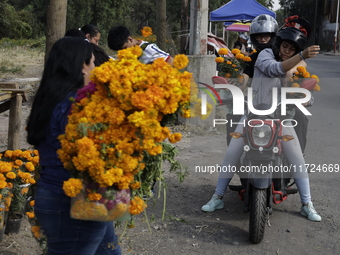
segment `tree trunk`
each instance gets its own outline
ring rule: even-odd
[[[66,28],[67,3],[67,0],[50,0],[50,3],[48,7],[47,13],[47,17],[46,40],[45,61],[46,63],[47,58],[52,47],[55,42],[56,41],[61,38],[64,37]]]
[[[157,44],[161,50],[166,50],[166,0],[157,0],[156,3],[156,21],[157,25],[156,28]]]
[[[188,12],[189,4],[189,0],[182,0],[182,4],[181,19],[181,29],[183,33],[183,34],[187,34],[188,27],[189,21],[188,23],[189,17]],[[189,37],[185,36],[182,36],[180,40],[180,52],[181,54],[185,54],[186,52],[187,38]]]

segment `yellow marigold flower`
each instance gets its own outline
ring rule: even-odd
[[[14,149],[12,157],[13,156],[14,158],[18,158],[21,157],[23,152],[21,151],[23,150],[15,150]]]
[[[34,212],[26,212],[26,214],[28,217],[29,218],[34,218],[35,216]]]
[[[136,196],[130,201],[130,214],[135,215],[139,214],[144,211],[144,210],[147,206],[144,201],[140,198]]]
[[[232,67],[237,67],[237,65],[236,64],[232,64]]]
[[[12,150],[8,150],[6,151],[4,156],[8,158],[11,158],[13,154],[13,151]]]
[[[25,165],[26,169],[31,172],[33,172],[35,169],[35,167],[33,163],[31,162],[27,162]]]
[[[87,198],[91,201],[99,201],[102,197],[103,196],[99,193],[89,193],[87,196]]]
[[[33,154],[37,156],[39,156],[39,154],[38,150],[33,150]]]
[[[292,86],[293,87],[297,87],[297,88],[301,86],[297,83],[296,82],[292,83],[291,87]]]
[[[174,67],[180,70],[183,69],[188,65],[189,61],[188,57],[184,54],[179,54],[174,57]]]
[[[227,61],[225,62],[229,65],[232,65],[232,62],[231,61]]]
[[[225,61],[223,57],[216,57],[215,60],[216,63],[223,63]]]
[[[306,78],[310,78],[310,73],[306,71],[302,73],[303,77]]]
[[[7,187],[10,189],[14,188],[13,187],[13,183],[7,183]],[[0,182],[1,184],[1,180]],[[1,186],[1,185],[0,184],[0,186]]]
[[[227,55],[229,51],[229,50],[225,48],[221,48],[220,50],[219,48],[218,54],[221,55]]]
[[[7,181],[1,180],[0,181],[0,189],[2,189],[6,187],[9,183],[5,182]]]
[[[130,184],[130,188],[133,190],[136,190],[140,188],[141,187],[141,183],[139,182],[135,182]]]
[[[225,76],[225,78],[228,78],[232,75],[230,73],[226,73]]]
[[[241,52],[239,49],[233,48],[235,49],[231,49],[233,50],[231,51],[235,56]]]
[[[7,174],[6,172],[6,177],[10,179],[15,179],[16,178],[16,174],[13,172],[8,172]]]
[[[251,57],[247,56],[246,56],[242,59],[246,62],[251,62],[252,61]]]
[[[318,85],[320,84],[316,84],[314,88],[314,91],[320,91],[321,89],[322,88]]]
[[[170,143],[175,143],[181,140],[182,136],[182,134],[180,133],[173,133],[175,134],[171,134],[169,138]]]
[[[64,181],[63,185],[63,189],[66,195],[70,197],[74,197],[78,194],[79,194],[83,187],[81,179],[71,178],[66,181]]]
[[[152,35],[153,31],[152,33],[152,28],[147,26],[144,26],[142,30],[141,31],[143,37],[147,37],[151,35]]]
[[[23,164],[22,160],[17,159],[17,161],[16,159],[14,163],[18,166],[21,166]]]
[[[297,69],[298,72],[301,73],[302,73],[306,72],[306,68],[302,66],[298,66]]]
[[[29,189],[30,188],[23,188],[21,191],[22,194],[27,194]]]
[[[236,59],[243,60],[245,56],[243,55],[245,54],[240,53],[235,55]]]
[[[318,76],[316,75],[311,75],[310,79],[311,78],[312,78],[318,81],[316,82],[319,82],[320,81]]]
[[[35,203],[35,200],[31,200],[33,201],[30,201],[29,205],[32,207],[34,207]]]

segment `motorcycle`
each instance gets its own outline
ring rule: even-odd
[[[289,169],[288,163],[281,145],[282,140],[287,142],[295,138],[289,135],[282,135],[282,118],[279,106],[274,113],[275,114],[262,116],[251,113],[246,114],[246,118],[243,133],[231,132],[230,136],[238,139],[242,138],[244,141],[244,152],[237,167],[241,182],[241,185],[229,185],[230,190],[238,192],[239,197],[244,203],[243,212],[249,212],[249,239],[252,243],[257,244],[263,240],[267,218],[269,223],[269,217],[272,213],[272,208],[273,204],[278,204],[286,200],[289,194],[295,194],[299,191],[291,186],[295,184],[290,182],[293,173],[286,173],[281,169]],[[316,86],[316,81],[312,79],[302,83],[301,87],[310,91]],[[258,106],[258,110],[265,110],[270,108],[266,105]],[[230,103],[229,99],[223,103]],[[240,171],[241,168],[248,171]]]

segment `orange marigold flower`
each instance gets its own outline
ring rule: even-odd
[[[173,133],[175,134],[171,134],[169,138],[170,143],[175,143],[181,140],[182,136],[182,134],[180,133]]]
[[[71,178],[66,181],[64,181],[63,185],[63,189],[66,195],[70,197],[74,197],[78,194],[79,194],[83,187],[81,179]]]
[[[34,212],[26,212],[26,214],[28,217],[29,218],[34,218],[35,216]]]
[[[141,31],[143,37],[147,37],[151,35],[152,35],[153,31],[152,33],[152,28],[147,26],[144,26],[142,30]]]
[[[322,88],[318,85],[320,84],[316,84],[314,88],[314,91],[320,91],[321,89]]]
[[[103,196],[99,193],[89,193],[87,196],[87,198],[91,201],[99,201],[102,197]]]
[[[234,50],[233,48],[231,52],[235,55],[239,54],[241,51],[238,49],[234,48]]]
[[[144,211],[144,210],[147,206],[144,201],[144,200],[136,196],[130,201],[130,214],[135,215],[139,214]]]
[[[23,161],[18,159],[17,160],[16,159],[14,163],[18,166],[21,166],[23,163]]]
[[[223,63],[225,61],[223,57],[216,57],[215,60],[216,63]]]
[[[183,69],[188,65],[189,61],[188,57],[184,54],[179,54],[174,57],[174,67],[180,70],[181,69]]]
[[[21,157],[23,152],[21,151],[23,150],[15,150],[14,149],[12,157],[13,156],[14,158],[18,158]]]
[[[13,151],[12,150],[8,150],[6,151],[4,156],[8,158],[11,158],[13,154]]]
[[[35,200],[31,200],[33,201],[30,201],[29,205],[32,207],[34,207],[35,203]]]
[[[30,188],[23,188],[21,191],[22,194],[27,194],[29,189]]]
[[[13,172],[8,172],[7,174],[6,172],[6,177],[10,179],[15,179],[16,178],[16,174]]]
[[[227,55],[229,51],[229,50],[225,48],[221,48],[220,50],[219,48],[218,54],[221,55]]]

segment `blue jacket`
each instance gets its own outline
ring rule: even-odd
[[[76,92],[70,92],[65,99],[58,104],[55,108],[51,117],[49,130],[48,137],[45,141],[41,142],[37,148],[39,152],[41,171],[39,180],[38,185],[56,193],[63,194],[64,192],[62,188],[63,182],[70,178],[70,172],[64,168],[62,163],[57,154],[57,150],[61,148],[61,145],[58,139],[58,136],[65,133],[65,129],[70,111],[72,103],[69,99],[71,97],[76,97]]]

